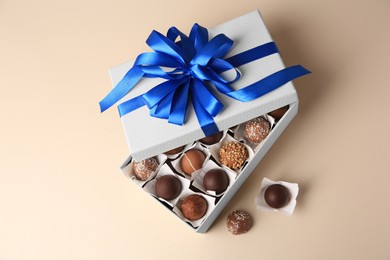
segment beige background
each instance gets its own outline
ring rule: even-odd
[[[389,161],[390,127],[388,115],[390,53],[390,1],[279,1],[271,0],[230,2],[205,0],[191,1],[102,1],[98,0],[66,1],[37,0],[33,1],[0,0],[0,259],[266,259],[390,259]],[[174,24],[187,33],[194,21],[210,27],[255,9],[260,9],[287,65],[301,64],[312,70],[313,74],[295,81],[301,102],[299,114],[226,208],[206,235],[196,234],[124,178],[117,169],[128,153],[117,111],[112,109],[104,114],[99,113],[98,102],[111,88],[107,69],[132,58],[148,48],[144,41],[152,29],[163,31]],[[296,210],[292,217],[256,211],[253,199],[264,176],[276,180],[299,182],[301,189]],[[226,231],[225,218],[230,210],[245,209],[253,215],[256,224],[247,235],[233,236]]]

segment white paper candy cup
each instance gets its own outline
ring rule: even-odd
[[[160,200],[165,202],[172,207],[175,205],[181,196],[183,192],[184,192],[188,189],[190,185],[190,181],[187,179],[177,175],[173,173],[171,169],[168,165],[164,164],[160,169],[155,178],[149,182],[145,184],[143,188],[146,192]],[[182,189],[180,193],[175,199],[171,200],[166,200],[160,197],[156,194],[155,187],[156,182],[159,177],[166,175],[172,175],[176,177],[177,177],[181,184]]]
[[[162,154],[155,156],[159,164],[158,168],[156,170],[147,180],[143,181],[144,180],[140,180],[134,175],[133,170],[133,168],[134,160],[133,160],[126,166],[122,168],[122,171],[126,177],[130,178],[137,186],[141,187],[154,178],[159,170],[164,164],[167,159],[166,155]]]
[[[248,153],[248,157],[246,161],[240,169],[235,170],[228,167],[222,164],[219,159],[219,151],[222,146],[229,142],[238,142],[238,140],[234,138],[227,134],[224,139],[210,148],[210,152],[211,154],[215,159],[224,169],[235,172],[238,176],[244,167],[247,163],[249,161],[253,158],[254,154],[254,152],[252,149],[252,148],[245,144],[243,144],[247,149]]]
[[[214,161],[210,160],[204,165],[204,166],[201,172],[199,172],[194,179],[193,183],[192,184],[193,186],[201,191],[210,195],[219,197],[223,195],[231,186],[234,182],[236,177],[236,173],[229,169],[222,168],[215,163]],[[223,169],[226,173],[229,179],[229,184],[225,191],[219,194],[218,193],[217,195],[215,191],[206,190],[203,184],[203,179],[205,175],[208,171],[214,169]]]
[[[173,160],[171,163],[175,170],[185,177],[186,178],[190,180],[193,180],[197,174],[201,171],[203,167],[207,162],[210,158],[210,154],[209,150],[198,143],[196,142],[190,147],[185,151],[187,151],[192,149],[196,149],[201,151],[205,156],[206,157],[201,169],[198,170],[192,173],[191,176],[188,175],[184,173],[181,167],[181,160],[184,155],[184,153],[180,155],[177,159]]]
[[[255,202],[257,209],[263,211],[267,211],[280,212],[289,216],[293,214],[296,204],[296,200],[299,190],[298,184],[281,181],[273,181],[269,179],[265,178],[264,178],[261,184],[260,191],[256,197]],[[264,194],[266,190],[269,186],[275,184],[280,184],[284,186],[289,190],[290,194],[290,199],[289,203],[285,206],[281,208],[277,209],[268,206],[264,199]]]
[[[248,121],[241,124],[236,128],[235,127],[234,136],[237,140],[242,141],[256,152],[260,149],[262,145],[268,137],[268,136],[261,142],[259,143],[255,143],[250,141],[246,138],[245,131],[245,126]],[[275,119],[272,117],[268,115],[263,115],[262,117],[266,119],[270,124],[270,131],[268,135],[271,135],[270,134],[272,130],[275,125]]]
[[[204,220],[213,210],[215,207],[215,198],[210,196],[194,192],[188,189],[189,190],[184,191],[180,198],[173,208],[173,212],[174,212],[183,220],[190,224],[195,228],[197,228]],[[186,197],[193,194],[197,194],[205,198],[207,202],[208,206],[207,210],[205,214],[201,219],[193,221],[189,220],[183,216],[181,209],[181,205],[185,197]]]

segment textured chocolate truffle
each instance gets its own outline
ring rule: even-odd
[[[139,162],[134,162],[133,167],[133,172],[137,179],[145,181],[146,180],[154,173],[155,173],[159,165],[157,160],[155,160],[157,159],[153,157],[141,161]]]
[[[269,186],[266,190],[264,194],[264,199],[265,201],[270,207],[278,209],[287,205],[290,199],[290,193],[288,189],[284,186],[280,184],[274,184]]]
[[[287,111],[289,107],[290,106],[286,106],[281,108],[280,108],[273,111],[269,113],[268,114],[276,119],[276,120],[280,120]]]
[[[208,204],[206,200],[203,196],[195,194],[193,194],[184,198],[184,199],[181,205],[181,210],[183,214],[184,217],[192,221],[198,220],[199,219],[203,217],[206,213],[207,212]]]
[[[221,169],[212,169],[207,172],[204,176],[203,180],[203,184],[206,190],[209,190],[214,191],[218,194],[224,192],[227,188],[229,184],[229,179],[225,171]]]
[[[214,144],[220,141],[223,135],[223,132],[219,132],[213,135],[208,136],[201,139],[199,141],[203,143],[203,144],[210,145]]]
[[[176,198],[180,193],[182,188],[180,180],[176,177],[172,175],[165,175],[158,177],[155,184],[155,190],[157,195],[162,198],[166,200],[172,200]]]
[[[255,143],[259,143],[263,141],[268,135],[270,131],[270,124],[267,120],[262,117],[252,119],[245,124],[245,135],[248,140]]]
[[[181,146],[176,148],[175,148],[168,151],[164,152],[164,154],[171,155],[177,154],[177,153],[181,152],[184,148],[186,146]]]
[[[249,231],[253,224],[253,222],[252,217],[246,212],[241,210],[237,210],[230,213],[227,218],[227,225],[228,231],[232,233],[234,235],[238,235],[243,234]]]
[[[248,158],[249,154],[247,149],[243,144],[236,142],[228,142],[220,148],[219,155],[219,159],[222,164],[232,169],[239,169],[244,163]]]
[[[183,157],[182,157],[180,162],[182,171],[187,175],[190,176],[197,170],[201,169],[205,160],[205,156],[202,151],[195,149],[191,149],[184,153]]]

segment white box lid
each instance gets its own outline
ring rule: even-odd
[[[164,152],[202,138],[204,134],[199,124],[193,109],[188,109],[185,124],[181,126],[169,123],[165,120],[149,116],[149,108],[144,106],[121,117],[127,141],[132,157],[138,161]],[[216,97],[225,105],[224,109],[214,119],[216,124],[221,131],[278,108],[297,101],[297,93],[291,81],[277,89],[259,98],[249,102],[240,102],[215,91]],[[234,55],[255,47],[273,41],[258,11],[254,11],[247,14],[226,22],[208,30],[210,39],[218,34],[223,33],[235,42],[227,57]],[[242,77],[230,86],[236,90],[249,85],[286,67],[278,53],[276,53],[239,67]],[[143,93],[165,80],[154,78],[144,78],[124,97],[117,103],[119,104]],[[113,68],[109,72],[113,87],[118,83],[132,66],[133,60]]]

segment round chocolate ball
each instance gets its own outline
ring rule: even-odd
[[[181,152],[184,148],[186,146],[181,146],[176,148],[175,148],[168,151],[164,152],[164,154],[171,155],[177,154],[177,153]]]
[[[264,194],[264,199],[267,204],[271,207],[276,209],[281,208],[287,205],[290,199],[290,193],[288,189],[284,186],[280,184],[275,184],[268,186]]]
[[[197,149],[191,149],[184,153],[183,157],[182,157],[180,162],[181,168],[184,173],[189,176],[191,176],[193,172],[202,168],[204,162],[206,157],[205,156],[202,151],[201,151]]]
[[[225,171],[221,169],[212,169],[207,172],[204,176],[203,180],[203,184],[206,190],[209,190],[214,191],[218,194],[224,192],[227,188],[229,184],[229,179]]]
[[[289,108],[289,106],[285,106],[268,113],[269,115],[273,117],[277,120],[280,120],[287,111]]]
[[[263,141],[268,135],[270,131],[270,124],[266,119],[262,117],[252,119],[245,124],[245,135],[248,140],[255,143],[259,143]]]
[[[227,218],[227,225],[228,231],[232,233],[234,235],[238,235],[246,233],[249,231],[253,224],[253,221],[251,216],[246,212],[241,210],[237,210],[230,213]]]
[[[203,143],[203,144],[210,145],[214,144],[220,141],[223,135],[223,132],[218,132],[218,133],[205,137],[199,140],[199,141]]]
[[[232,169],[239,169],[249,157],[249,154],[247,148],[242,144],[238,142],[228,142],[220,148],[219,153],[219,159],[222,164]]]
[[[172,200],[176,198],[180,193],[182,188],[180,180],[176,177],[172,175],[165,175],[161,176],[156,179],[155,188],[156,194],[160,197],[166,200]]]
[[[181,205],[181,210],[184,217],[192,221],[198,220],[202,218],[206,213],[208,208],[208,204],[206,200],[203,196],[195,194],[193,194],[184,198]]]
[[[153,157],[141,161],[139,162],[134,162],[133,167],[133,172],[137,179],[145,181],[145,180],[149,179],[150,176],[155,173],[159,165],[157,160]]]

